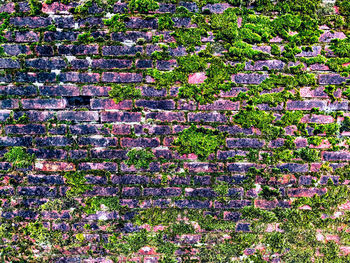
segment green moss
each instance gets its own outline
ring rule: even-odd
[[[38,15],[41,13],[42,3],[41,5],[40,1],[36,0],[29,0],[29,3],[31,11],[31,15]]]
[[[345,38],[347,39],[333,39],[331,42],[330,48],[334,53],[336,56],[343,57],[350,57],[350,38]]]
[[[172,21],[172,16],[170,14],[166,14],[161,16],[158,18],[158,30],[162,31],[163,30],[170,30],[174,28],[174,24],[175,24],[173,20]]]
[[[12,147],[9,151],[5,153],[4,157],[6,161],[11,163],[13,169],[20,168],[26,168],[30,166],[34,163],[35,157],[35,155],[33,154],[31,155],[26,152],[24,148],[25,147],[21,147],[15,146],[16,147]]]
[[[110,98],[112,98],[116,104],[127,99],[135,99],[140,97],[141,96],[141,92],[138,88],[137,90],[133,85],[123,85],[123,86],[119,84],[113,84],[112,83],[111,88],[108,93]]]
[[[128,6],[131,11],[136,11],[140,13],[148,13],[148,12],[157,10],[159,8],[159,4],[156,1],[152,0],[131,0]]]
[[[67,189],[66,196],[69,197],[74,196],[78,196],[83,193],[84,193],[89,190],[92,190],[92,185],[87,184],[87,180],[83,171],[77,171],[75,172],[66,172],[64,176],[66,184],[70,187],[68,191]]]
[[[316,149],[306,148],[302,148],[295,152],[296,156],[298,156],[303,160],[307,162],[315,162],[320,160],[320,153]]]
[[[127,153],[128,159],[127,161],[126,159],[126,164],[130,166],[133,165],[138,169],[143,168],[147,169],[148,168],[149,168],[150,163],[154,161],[155,156],[154,155],[150,150],[140,149],[136,149],[134,148]]]
[[[321,145],[322,141],[322,138],[317,136],[312,136],[307,138],[308,144],[313,144],[311,145],[317,146]]]
[[[186,55],[188,56],[178,57],[177,60],[178,66],[177,70],[187,73],[192,73],[204,71],[206,69],[206,65],[205,60],[197,55]]]
[[[77,38],[77,41],[81,43],[90,43],[94,41],[95,40],[94,37],[93,38],[89,32],[87,32],[85,33],[79,34]]]
[[[116,211],[120,210],[121,207],[119,203],[119,198],[117,197],[90,197],[85,200],[85,205],[83,208],[84,212],[88,214],[93,214],[101,210],[101,205],[103,205],[107,207],[109,211]]]
[[[227,54],[228,57],[235,60],[241,61],[245,61],[249,59],[256,60],[261,60],[269,58],[270,56],[269,54],[256,50],[253,49],[251,45],[241,40],[237,40],[239,41],[234,42],[230,48]]]
[[[259,193],[259,196],[264,199],[267,200],[273,200],[281,196],[280,192],[276,189],[273,189],[268,186],[264,185],[263,184],[262,189]]]
[[[114,32],[125,32],[126,30],[126,28],[123,20],[124,18],[125,17],[119,14],[115,14],[109,19],[104,19],[103,21],[104,25],[108,26],[109,30],[109,31]]]
[[[186,154],[195,153],[200,160],[205,160],[211,153],[215,153],[219,148],[220,146],[224,144],[224,138],[223,134],[215,130],[208,129],[204,128],[198,128],[192,125],[191,127],[184,130],[179,134],[177,139],[172,144],[176,146],[176,150],[181,154]]]

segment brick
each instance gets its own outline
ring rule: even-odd
[[[184,208],[201,209],[210,208],[210,202],[208,201],[189,200],[188,200],[175,200],[175,206],[179,208]]]
[[[119,59],[96,59],[92,61],[92,68],[114,69],[118,68],[122,69],[126,68],[130,68],[132,64],[132,60],[128,60],[124,59],[125,60]]]
[[[287,170],[290,172],[295,173],[303,173],[308,172],[308,165],[306,164],[288,163],[284,164],[282,164],[275,166],[278,168],[283,171],[284,170],[286,169]]]
[[[131,110],[132,108],[132,102],[133,101],[129,100],[122,101],[117,104],[115,103],[113,99],[92,99],[91,102],[91,109],[105,109],[124,110]]]
[[[20,64],[18,60],[8,59],[4,58],[0,58],[0,68],[3,69],[11,69],[20,68]]]
[[[23,136],[25,137],[0,137],[0,146],[5,146],[9,147],[18,146],[23,146],[27,147],[32,145],[32,138],[28,136]]]
[[[22,27],[37,28],[42,27],[46,27],[52,24],[52,19],[49,17],[11,17],[9,23],[15,26]]]
[[[166,110],[170,110],[175,109],[175,105],[174,101],[170,100],[156,100],[158,101],[150,100],[137,100],[135,103],[136,107],[143,107],[149,109],[155,109]]]
[[[15,11],[15,4],[12,2],[8,2],[10,3],[2,4],[0,7],[0,13],[6,12],[7,13],[14,13]]]
[[[34,83],[36,82],[43,83],[47,83],[56,82],[56,74],[52,72],[42,72],[34,73],[20,72],[16,74],[15,81],[20,82],[30,82]]]
[[[216,101],[210,104],[203,105],[199,105],[198,109],[201,110],[213,111],[218,110],[232,110],[236,111],[239,110],[240,106],[240,103],[238,102],[234,102],[227,100],[216,100]]]
[[[57,113],[57,119],[60,120],[77,121],[84,122],[97,121],[99,120],[99,116],[98,112],[92,111],[63,111]]]
[[[142,53],[143,49],[143,47],[141,46],[134,46],[130,47],[126,46],[105,46],[103,47],[102,48],[102,55],[107,56],[114,56],[131,55],[135,55],[139,52]]]
[[[228,138],[226,141],[228,149],[229,148],[262,148],[265,144],[265,142],[257,139],[239,138],[240,139]]]
[[[181,188],[169,187],[167,188],[144,188],[143,193],[143,195],[148,196],[159,196],[163,197],[174,196],[179,196],[183,193],[182,192]]]
[[[324,32],[320,37],[319,40],[320,42],[324,42],[328,43],[332,41],[331,40],[339,38],[340,39],[345,39],[346,37],[346,35],[342,32],[332,32],[326,31],[328,32]]]
[[[111,150],[97,149],[91,151],[91,156],[92,158],[111,159],[119,159],[123,160],[127,159],[127,155],[126,157],[127,151],[123,150]]]
[[[156,138],[153,139],[149,138],[139,138],[135,139],[129,138],[122,138],[121,141],[121,146],[124,147],[158,147],[160,144],[159,140]]]
[[[27,55],[31,53],[30,48],[28,46],[19,44],[5,44],[1,46],[4,48],[4,52],[9,55],[12,56],[17,56],[21,54],[27,54]]]
[[[209,163],[184,163],[184,168],[187,169],[188,169],[188,171],[192,173],[207,172],[219,172],[223,170],[223,168],[221,164]]]
[[[98,45],[60,45],[58,48],[58,54],[61,55],[97,55],[98,53]]]
[[[36,53],[40,56],[53,56],[54,54],[53,48],[51,46],[45,45],[39,45],[41,46],[36,46],[35,49]]]
[[[315,195],[315,194],[320,195],[324,195],[327,191],[327,189],[325,188],[289,188],[288,191],[288,196],[291,197],[311,197]]]
[[[265,80],[268,76],[268,75],[259,74],[251,73],[253,74],[239,73],[237,74],[232,76],[232,81],[233,81],[239,84],[259,84]]]
[[[265,69],[263,68],[267,68],[270,70],[281,70],[284,68],[285,64],[285,63],[279,60],[269,60],[265,61],[255,61],[253,66],[252,62],[246,62],[245,69],[245,70],[256,71],[261,71]]]
[[[37,59],[30,59],[26,60],[25,65],[26,63],[26,67],[38,69],[48,70],[61,69],[65,68],[66,66],[66,64],[64,60],[62,59],[52,59],[44,58],[41,58]]]
[[[227,122],[227,116],[223,114],[215,113],[189,113],[188,116],[188,121],[193,122],[220,122],[222,123]]]
[[[140,122],[141,120],[141,113],[137,112],[117,112],[103,111],[105,112],[101,112],[101,121],[104,122]]]
[[[30,124],[26,125],[20,124],[16,124],[18,125],[9,125],[5,127],[5,133],[8,134],[32,134],[30,135],[37,134],[44,134],[46,133],[46,129],[44,125],[36,124]]]
[[[77,96],[80,94],[80,90],[78,86],[68,85],[61,85],[59,86],[43,86],[39,87],[39,91],[40,95],[49,96]]]
[[[204,83],[204,80],[207,79],[207,78],[204,72],[199,72],[197,73],[189,74],[188,83],[191,84],[199,84]]]
[[[124,32],[119,32],[113,33],[111,34],[111,38],[113,41],[117,41],[121,42],[128,41],[137,42],[138,39],[144,39],[148,42],[150,42],[152,40],[152,36],[153,36],[152,32],[148,32],[132,31],[128,31]]]
[[[68,72],[66,73],[61,73],[59,77],[61,82],[66,82],[85,83],[94,83],[99,82],[100,76],[100,74],[98,73],[86,73],[72,72]]]
[[[86,162],[84,163],[80,163],[78,167],[79,170],[102,170],[113,171],[117,171],[118,169],[118,167],[116,163],[107,162],[95,163]]]
[[[99,138],[93,137],[82,137],[78,138],[78,144],[84,146],[93,145],[91,146],[102,147],[117,146],[118,141],[117,138],[107,138],[103,137]]]
[[[15,41],[18,42],[38,42],[39,40],[39,33],[33,32],[34,31],[29,31],[27,32],[15,32]]]
[[[314,100],[306,100],[304,101],[288,101],[286,107],[287,110],[310,110],[313,108],[320,108],[318,109],[323,110],[327,107],[327,103],[326,101]]]
[[[232,7],[229,4],[225,3],[218,3],[214,4],[208,4],[202,7],[202,13],[204,10],[208,10],[211,13],[223,13],[227,8]]]
[[[63,109],[65,108],[67,103],[65,99],[22,99],[21,101],[24,109]]]
[[[76,41],[79,33],[77,32],[61,31],[56,31],[54,32],[50,31],[44,33],[44,40],[45,42],[60,41],[65,41],[63,40],[70,41]]]
[[[35,162],[35,170],[40,171],[54,172],[61,171],[74,171],[75,169],[75,168],[74,164],[65,162],[53,162],[45,161]]]
[[[158,120],[164,122],[172,122],[174,121],[183,122],[185,121],[185,117],[183,112],[153,112],[149,113],[146,113],[146,119],[151,119]]]
[[[27,196],[32,196],[49,197],[53,197],[57,196],[57,192],[55,188],[49,187],[34,186],[32,187],[19,187],[17,190],[18,195]]]
[[[37,138],[36,141],[35,140],[37,146],[41,147],[50,146],[54,146],[59,147],[71,145],[73,142],[74,141],[70,138],[65,137],[61,136],[57,136],[53,137],[49,137]]]
[[[346,82],[348,78],[342,77],[341,75],[337,74],[320,74],[319,77],[319,84],[325,85],[329,85],[331,84],[335,85],[339,85]]]
[[[323,160],[328,161],[349,161],[350,159],[350,152],[344,151],[340,151],[338,152],[323,152],[322,155]]]
[[[108,72],[103,72],[102,75],[102,82],[122,83],[130,83],[141,82],[143,78],[141,73],[126,73]]]

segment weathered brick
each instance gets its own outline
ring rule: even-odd
[[[102,48],[102,54],[105,56],[113,56],[132,55],[136,55],[137,52],[142,53],[143,49],[143,47],[141,46],[134,46],[130,47],[126,46],[105,46],[103,47]]]
[[[42,134],[46,133],[46,130],[44,125],[36,124],[30,124],[26,125],[22,124],[18,124],[16,125],[9,125],[5,127],[5,133],[8,134]]]
[[[57,119],[59,120],[78,121],[83,122],[98,121],[99,117],[99,116],[98,112],[92,111],[63,111],[57,113]]]
[[[124,147],[158,147],[160,143],[158,139],[156,138],[153,139],[149,138],[139,138],[135,139],[129,138],[122,138],[121,141],[121,146]]]
[[[130,83],[141,82],[143,78],[141,73],[126,73],[108,72],[103,72],[102,75],[102,82],[122,83]]]
[[[222,122],[227,122],[227,116],[223,114],[217,113],[189,113],[188,116],[188,121],[193,122],[219,122],[224,123]]]
[[[21,101],[24,109],[63,109],[65,108],[67,103],[65,99],[22,99]]]
[[[242,138],[237,139],[233,138],[228,138],[226,141],[228,149],[229,148],[262,148],[265,144],[265,142],[261,140],[256,139]]]
[[[130,68],[132,64],[132,60],[120,59],[96,59],[92,61],[92,68],[98,68],[109,69],[122,68],[122,69],[126,68]]]
[[[42,27],[46,27],[52,24],[52,19],[49,17],[11,17],[9,23],[15,26],[22,27],[37,28]]]
[[[66,82],[85,83],[94,83],[99,82],[100,76],[100,74],[98,73],[86,73],[72,72],[68,72],[66,73],[61,73],[59,77],[61,82]]]
[[[0,68],[5,69],[11,69],[20,68],[20,64],[18,60],[8,59],[4,58],[0,58]]]
[[[104,122],[140,122],[141,118],[141,113],[137,112],[119,112],[103,111],[105,112],[101,112],[101,121]]]
[[[132,108],[132,102],[133,101],[129,100],[122,101],[117,104],[115,103],[113,99],[92,99],[91,102],[91,109],[105,109],[124,110],[131,110]]]

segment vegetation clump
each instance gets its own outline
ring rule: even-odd
[[[149,168],[150,163],[153,161],[154,161],[155,156],[154,155],[150,150],[142,149],[138,149],[134,148],[127,153],[128,159],[126,160],[126,164],[130,166],[133,165],[134,165],[135,168],[140,169],[142,168],[145,169]]]
[[[16,147],[12,147],[9,151],[5,153],[4,157],[6,161],[11,163],[13,169],[20,168],[27,168],[33,164],[35,159],[35,154],[29,155],[31,154],[28,154],[24,148],[25,147],[14,146]]]
[[[177,151],[182,154],[188,154],[193,153],[197,155],[200,160],[205,160],[211,153],[215,153],[220,147],[220,146],[224,144],[224,136],[221,132],[192,125],[191,127],[184,130],[180,133],[177,139],[173,143],[176,147]]]

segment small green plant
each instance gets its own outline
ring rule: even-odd
[[[84,32],[86,33],[79,34],[77,38],[77,41],[83,43],[89,43],[93,41],[94,41],[94,36],[93,38],[89,32]]]
[[[108,26],[110,31],[113,32],[125,32],[126,30],[126,28],[123,19],[124,18],[123,16],[119,14],[115,14],[109,19],[104,19],[103,21],[106,26]]]
[[[12,164],[13,169],[18,168],[26,168],[33,164],[33,163],[35,159],[35,155],[33,154],[31,155],[26,152],[24,148],[25,147],[20,147],[16,146],[12,148],[4,155],[4,156],[6,160]]]
[[[124,85],[124,86],[117,84],[115,84],[111,86],[111,89],[108,94],[113,99],[116,104],[124,100],[128,99],[132,99],[137,98],[141,96],[141,91],[133,86],[131,85]]]
[[[205,160],[211,153],[215,153],[224,143],[224,135],[220,132],[216,130],[207,129],[202,127],[198,128],[193,125],[191,127],[184,130],[180,133],[178,137],[173,144],[176,146],[179,153],[184,154],[195,153],[200,160]]]
[[[152,0],[131,0],[129,3],[129,9],[132,11],[136,11],[140,13],[147,13],[150,11],[154,11],[159,8],[159,4],[156,1]]]
[[[138,169],[145,168],[143,169],[149,168],[150,163],[153,161],[155,156],[154,155],[150,150],[142,149],[138,149],[134,148],[127,153],[128,158],[129,158],[126,162],[126,164],[130,166],[133,165]]]
[[[66,183],[70,186],[70,188],[66,193],[67,197],[78,196],[83,193],[89,190],[92,190],[92,186],[88,184],[86,184],[87,181],[82,171],[76,171],[74,172],[69,172],[65,173],[64,178],[66,179]]]

